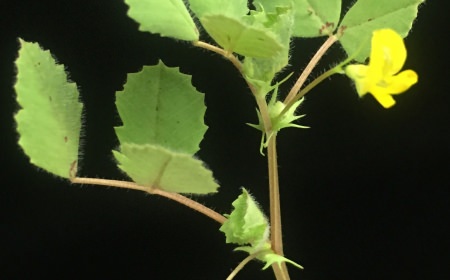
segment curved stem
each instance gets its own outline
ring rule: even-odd
[[[283,251],[280,206],[279,191],[277,158],[276,145],[276,135],[273,135],[268,143],[268,158],[269,180],[270,206],[271,239],[272,247],[275,253],[284,256]],[[258,93],[257,89],[243,76],[256,100],[257,105],[262,119],[266,135],[272,135],[272,123],[269,115],[267,103],[264,96]],[[217,53],[230,60],[242,75],[242,63],[237,59],[237,57],[220,48],[201,41],[195,41],[194,45]],[[271,265],[277,280],[289,280],[289,274],[285,263],[283,262],[280,266],[276,264]]]
[[[242,65],[238,58],[232,54],[232,53],[221,48],[207,43],[202,41],[194,41],[193,44],[195,46],[200,47],[205,49],[216,53],[224,57],[230,61],[241,73],[242,71]]]
[[[287,103],[285,107],[280,114],[280,116],[283,116],[291,107],[296,102],[309,92],[312,89],[320,83],[332,75],[338,73],[337,68],[338,67],[335,67],[322,74],[318,77],[312,82],[310,83],[304,88],[292,99]]]
[[[222,224],[227,220],[224,216],[205,206],[195,201],[180,194],[168,192],[160,189],[142,186],[132,182],[105,179],[93,178],[85,178],[75,177],[70,179],[71,183],[83,184],[98,185],[114,187],[137,190],[146,192],[150,194],[159,195],[168,198],[186,206],[201,213],[218,222]]]
[[[333,35],[328,37],[328,38],[318,50],[308,64],[288,94],[284,101],[285,104],[290,103],[291,101],[297,94],[300,90],[307,78],[309,76],[313,69],[326,52],[338,39],[335,35]]]
[[[254,254],[251,254],[248,256],[238,264],[238,265],[230,274],[226,279],[226,280],[230,280],[234,279],[234,278],[242,269],[245,265],[256,257]]]

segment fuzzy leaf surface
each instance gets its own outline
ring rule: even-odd
[[[159,146],[147,144],[141,145],[125,143],[121,145],[121,151],[112,151],[119,164],[119,168],[125,172],[133,181],[141,185],[164,190],[171,192],[183,193],[204,194],[216,192],[219,186],[215,181],[210,170],[205,167],[201,161],[194,158],[188,154],[174,152]]]
[[[277,73],[281,70],[288,64],[289,60],[290,40],[291,40],[293,21],[293,10],[290,8],[278,8],[273,12],[266,13],[265,11],[252,11],[248,18],[252,19],[254,23],[256,22],[273,30],[282,46],[282,50],[275,55],[269,58],[262,58],[246,57],[243,64],[243,70],[246,79],[252,83],[261,94],[265,94],[270,90],[272,82]]]
[[[199,145],[207,129],[203,121],[206,108],[203,94],[198,92],[192,85],[190,76],[179,72],[178,68],[165,66],[161,61],[157,66],[145,66],[140,72],[129,74],[123,91],[117,92],[116,97],[116,105],[124,126],[116,127],[115,130],[121,144],[127,143],[159,145],[173,151],[181,152],[193,155],[199,150]]]
[[[390,28],[394,30],[403,37],[406,37],[412,27],[412,23],[417,16],[418,10],[418,6],[425,0],[398,0],[394,1],[386,0],[358,0],[349,10],[340,24],[339,31],[342,35],[340,39],[340,42],[349,56],[354,54],[359,51],[355,59],[361,63],[369,56],[370,50],[370,39],[374,30],[385,28]]]
[[[247,0],[189,0],[190,8],[196,15],[199,18],[206,14],[218,14],[238,17],[238,18],[243,16],[247,14],[249,10]]]
[[[30,159],[31,163],[57,176],[68,178],[76,172],[75,168],[78,160],[79,138],[80,138],[82,105],[78,100],[79,95],[76,85],[68,81],[63,65],[58,65],[49,51],[42,50],[38,44],[20,40],[20,46],[19,55],[16,61],[17,73],[17,80],[14,87],[17,95],[17,101],[21,108],[15,116],[19,138],[19,144]]]
[[[294,11],[294,16],[293,37],[317,37],[331,34],[336,28],[339,21],[341,10],[341,0],[257,0],[267,11],[272,11],[279,7],[293,7]]]
[[[276,36],[270,29],[259,26],[253,26],[247,22],[244,18],[240,19],[233,17],[219,14],[215,15],[211,14],[207,14],[200,18],[201,23],[210,36],[224,49],[230,52],[234,52],[241,55],[246,56],[260,58],[269,58],[278,54],[283,48],[282,44],[278,41]]]
[[[189,41],[195,41],[199,39],[199,34],[195,24],[186,7],[183,0],[125,0],[125,2],[129,7],[128,16],[139,23],[139,30],[154,33],[158,33],[162,36]]]
[[[220,231],[224,232],[227,243],[234,243],[240,245],[250,244],[253,247],[260,247],[266,242],[269,236],[269,222],[252,196],[243,188],[242,193],[232,204],[234,209],[228,217],[227,221],[221,226]]]

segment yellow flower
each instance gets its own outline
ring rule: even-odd
[[[406,59],[407,53],[402,37],[392,29],[381,29],[373,32],[371,47],[370,60],[368,65],[350,65],[346,67],[345,72],[347,76],[354,80],[357,91],[360,97],[370,92],[381,105],[385,108],[390,108],[395,104],[395,100],[391,95],[403,93],[418,81],[418,75],[412,70],[405,70],[399,73],[403,66]]]

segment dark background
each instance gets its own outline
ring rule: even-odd
[[[137,24],[126,16],[126,7],[122,0],[46,1],[0,1],[0,145],[1,149],[0,230],[0,276],[34,279],[41,277],[80,278],[84,277],[136,279],[224,279],[246,254],[232,251],[233,246],[226,245],[217,223],[182,206],[160,197],[152,197],[140,192],[101,187],[72,185],[32,166],[18,146],[13,117],[18,108],[14,98],[14,62],[18,49],[18,38],[39,43],[65,65],[72,80],[78,84],[85,107],[81,176],[120,179],[125,178],[116,168],[110,151],[118,146],[113,130],[120,122],[114,107],[114,92],[122,89],[127,73],[136,72],[144,65],[154,65],[160,59],[170,66],[179,66],[182,72],[192,75],[194,84],[205,96],[207,106],[206,121],[209,127],[198,156],[208,164],[221,186],[219,194],[194,198],[222,213],[228,213],[241,185],[248,187],[268,213],[267,173],[264,158],[258,154],[260,133],[244,124],[256,121],[253,98],[232,65],[220,57],[177,41],[137,31]],[[449,266],[449,213],[450,99],[448,89],[448,43],[444,40],[448,29],[448,4],[444,1],[428,1],[421,9],[411,34],[406,40],[409,55],[405,68],[416,69],[420,82],[398,99],[395,107],[386,111],[370,96],[359,99],[349,80],[342,76],[326,81],[309,94],[300,112],[308,115],[299,123],[313,127],[307,130],[287,129],[279,136],[279,155],[285,255],[305,266],[304,272],[290,267],[291,279],[447,279]],[[286,71],[300,72],[323,39],[294,40],[295,49],[292,53],[292,65]],[[273,279],[271,269],[260,273],[261,263],[251,262],[236,279]],[[345,56],[337,44],[315,70],[316,75]],[[290,79],[283,91],[295,82]]]

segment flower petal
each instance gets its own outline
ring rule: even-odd
[[[368,92],[369,92],[371,85],[370,86],[369,81],[367,78],[368,66],[359,64],[354,64],[356,65],[349,65],[345,68],[345,72],[348,77],[352,79],[355,83],[355,86],[359,96],[362,96]]]
[[[371,50],[369,66],[370,76],[374,78],[380,78],[394,75],[400,71],[406,59],[407,53],[402,37],[392,29],[381,29],[373,32],[371,44]]]
[[[418,76],[416,72],[412,70],[405,70],[395,76],[392,77],[388,79],[388,87],[385,89],[391,94],[399,94],[404,92],[410,88],[413,85],[418,82]]]
[[[371,93],[378,102],[386,109],[391,107],[396,103],[393,97],[384,91],[372,90]]]

